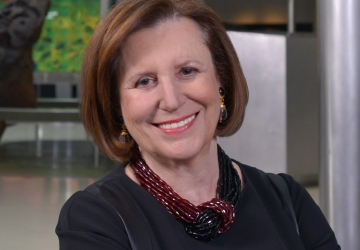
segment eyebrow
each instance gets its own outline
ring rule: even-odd
[[[195,64],[195,66],[205,66],[205,64],[200,61],[199,61],[195,59],[190,59],[176,65],[175,67],[176,69],[180,69],[182,68],[190,65],[191,66],[193,64]]]
[[[137,80],[142,76],[148,76],[155,75],[157,74],[153,71],[149,70],[145,70],[136,73],[130,76],[129,78],[125,79],[124,83],[131,83],[135,80],[133,79]],[[180,69],[182,68],[190,65],[191,67],[191,64],[195,64],[195,66],[204,66],[205,64],[195,59],[188,59],[190,60],[185,60],[185,61],[178,64],[175,64],[175,69]]]
[[[132,83],[136,81],[143,76],[148,76],[155,75],[155,72],[151,71],[141,71],[143,72],[135,73],[135,74],[131,76],[126,79],[123,79],[125,84],[128,83]]]

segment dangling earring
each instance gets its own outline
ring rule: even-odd
[[[222,123],[227,117],[227,112],[225,102],[224,103],[225,92],[224,88],[220,86],[219,88],[220,100],[220,110],[219,123]]]
[[[126,126],[124,122],[121,126],[121,131],[120,136],[128,136],[129,134]]]
[[[130,136],[126,126],[122,117],[120,117],[121,121],[121,125],[120,138],[119,138],[121,143],[125,143],[129,142],[130,138],[128,137]]]

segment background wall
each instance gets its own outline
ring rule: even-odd
[[[287,0],[220,0],[205,0],[206,3],[219,14],[221,18],[224,22],[236,24],[282,24],[287,23]],[[316,1],[312,0],[295,0],[295,21],[298,23],[315,23],[316,15]]]
[[[42,35],[39,41],[34,47],[34,59],[36,63],[35,71],[40,72],[76,72],[80,71],[83,52],[99,20],[100,12],[100,2],[105,0],[52,0],[52,5],[45,22]],[[205,0],[206,3],[219,14],[223,22],[236,25],[286,25],[287,21],[287,0]],[[295,0],[295,22],[299,24],[315,24],[316,1],[312,0]],[[121,2],[118,0],[107,0],[109,3]],[[0,8],[4,5],[0,2]]]

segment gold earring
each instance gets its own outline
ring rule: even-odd
[[[220,100],[220,110],[219,123],[222,123],[227,117],[227,111],[226,106],[224,101],[225,93],[225,92],[224,88],[220,86],[219,88]]]
[[[130,140],[130,135],[125,124],[124,120],[122,116],[118,117],[120,118],[121,128],[120,135],[119,139],[121,143],[125,144],[129,142]]]
[[[121,126],[121,131],[120,136],[128,136],[129,134],[129,133],[125,124],[124,122]]]

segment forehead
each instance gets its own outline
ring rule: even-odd
[[[197,23],[191,19],[182,17],[180,18],[167,19],[156,24],[155,26],[139,30],[129,36],[125,41],[121,49],[122,59],[126,67],[136,61],[155,60],[160,56],[164,59],[168,57],[172,57],[180,60],[184,57],[207,57],[210,53],[205,41],[205,35],[203,31]]]
[[[166,28],[174,29],[178,32],[180,33],[185,32],[189,32],[195,34],[196,32],[197,37],[201,37],[205,40],[205,33],[197,23],[193,20],[189,18],[185,17],[171,17],[173,18],[168,18],[162,19],[156,22],[152,25],[148,27],[142,28],[134,32],[130,33],[126,39],[125,38],[124,44],[128,43],[131,38],[134,37],[138,37],[142,35],[156,34],[160,34],[166,30]]]

